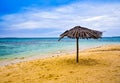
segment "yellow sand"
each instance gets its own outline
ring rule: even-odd
[[[76,63],[75,61],[76,55],[74,54],[62,56],[53,57],[44,59],[35,60],[24,62],[19,63],[6,66],[0,68],[0,83],[120,83],[120,45],[105,45],[107,46],[103,46],[87,50],[80,52],[79,63]]]

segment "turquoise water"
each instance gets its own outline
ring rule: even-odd
[[[66,53],[64,52],[68,53],[72,52],[76,50],[76,40],[74,39],[65,38],[58,42],[58,38],[0,38],[0,61],[1,59],[16,58],[24,57],[35,56],[44,56],[55,55],[61,53]],[[89,40],[85,39],[80,39],[79,41],[79,45],[81,50],[84,49],[98,46],[108,44],[120,44],[120,37],[104,37],[104,38],[96,40],[90,39]]]

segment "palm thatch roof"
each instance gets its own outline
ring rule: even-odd
[[[102,34],[102,32],[94,30],[89,29],[84,27],[78,26],[74,26],[76,27],[71,28],[73,29],[67,30],[63,33],[61,34],[59,40],[60,40],[66,36],[70,38],[75,38],[86,39],[90,39],[91,38],[96,39],[101,38]]]

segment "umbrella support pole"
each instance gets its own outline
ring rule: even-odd
[[[78,64],[79,60],[79,38],[76,38],[76,42],[77,52],[76,61]]]

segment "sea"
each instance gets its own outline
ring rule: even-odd
[[[14,59],[30,57],[43,57],[59,55],[59,56],[64,54],[67,53],[65,54],[70,54],[76,52],[76,39],[64,38],[60,41],[59,42],[57,37],[52,37],[54,38],[0,38],[0,62],[1,60],[12,59],[10,60]],[[86,49],[96,47],[103,45],[112,44],[120,44],[120,37],[104,37],[100,39],[79,39],[79,47],[80,51]]]

